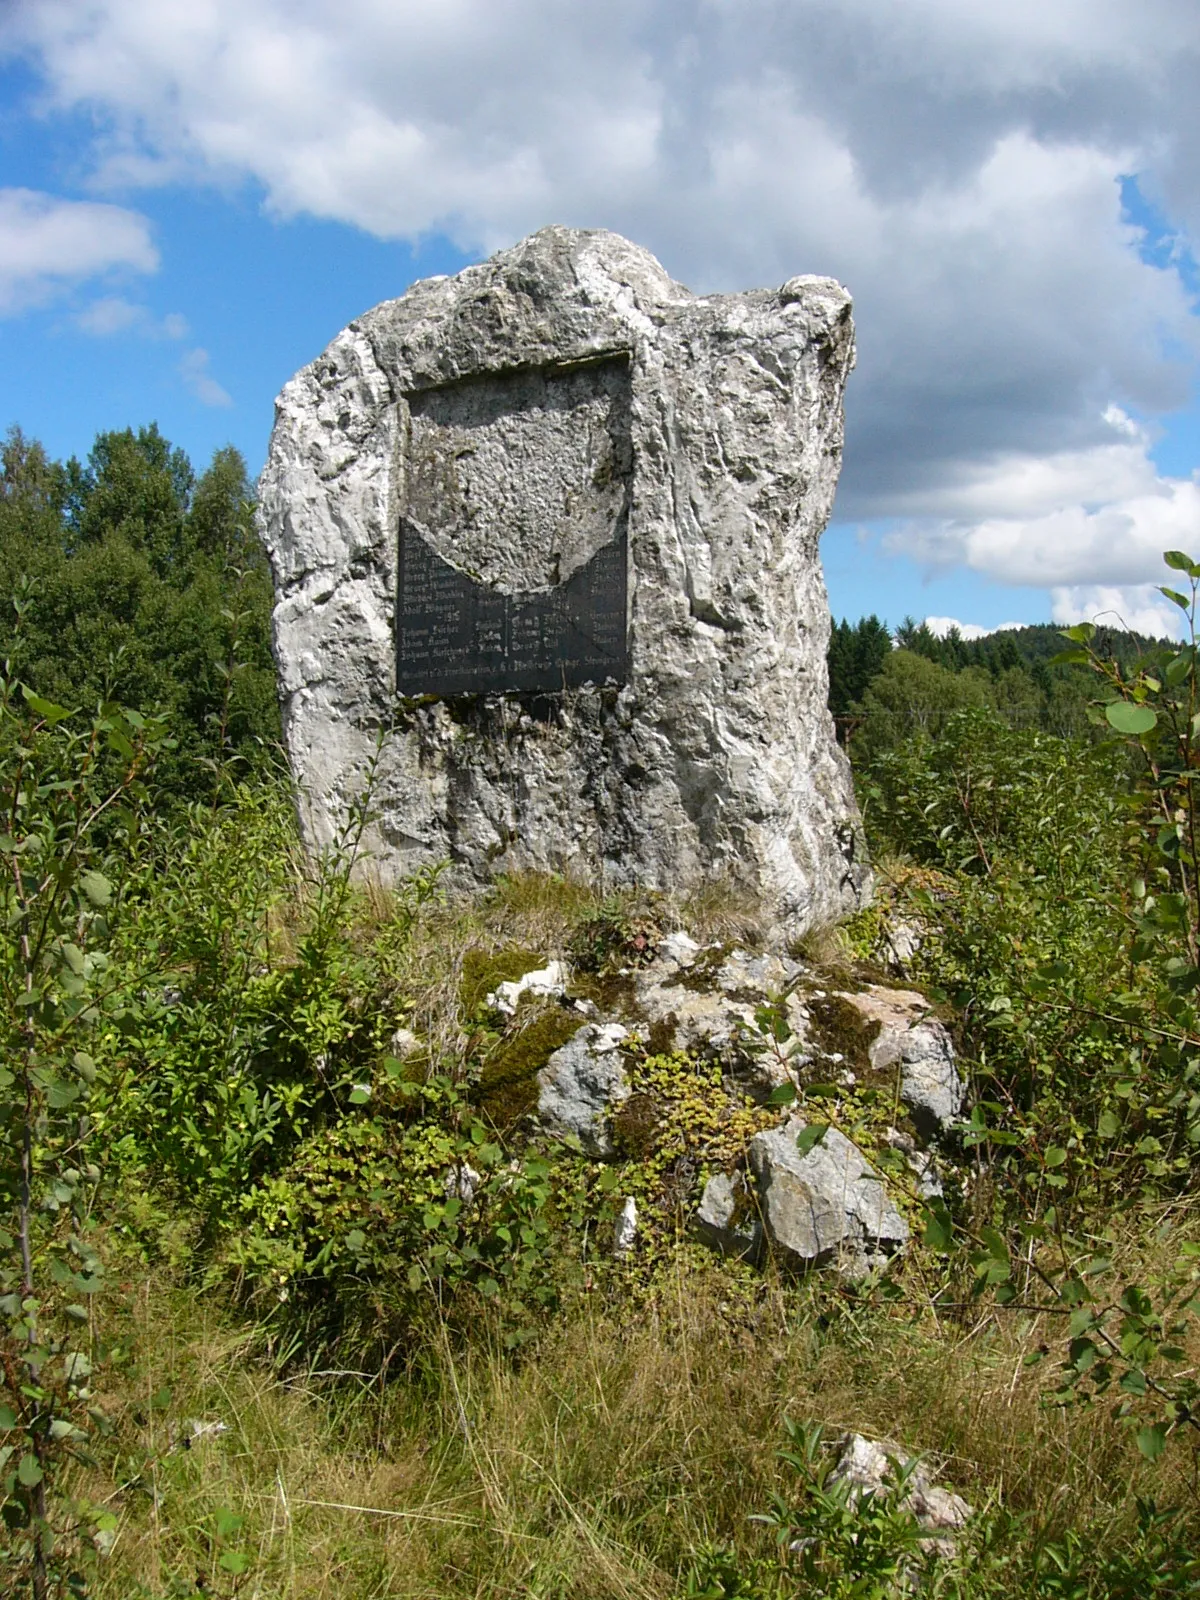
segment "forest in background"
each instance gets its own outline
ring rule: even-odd
[[[445,900],[432,873],[393,893],[350,877],[370,796],[324,859],[303,856],[282,765],[268,635],[270,588],[243,463],[226,449],[200,474],[153,429],[102,434],[86,463],[56,463],[15,432],[0,453],[0,601],[8,611],[0,701],[3,898],[0,1099],[0,1566],[7,1594],[115,1596],[689,1596],[696,1600],[890,1596],[903,1584],[966,1597],[1196,1595],[1200,1088],[1200,889],[1192,787],[1200,720],[1196,650],[1102,630],[1023,629],[969,643],[905,625],[894,644],[875,618],[833,629],[830,703],[850,753],[879,882],[876,904],[800,952],[838,984],[879,977],[898,926],[920,939],[909,970],[950,1020],[972,1091],[946,1196],[919,1213],[920,1243],[888,1271],[854,1286],[822,1273],[800,1281],[712,1256],[687,1237],[699,1183],[737,1155],[708,1064],[684,1053],[632,1055],[648,1114],[616,1166],[538,1139],[527,1114],[531,1077],[560,1039],[552,1006],[530,1000],[506,1023],[485,999],[497,983],[559,956],[602,986],[670,930],[754,946],[755,909],[718,892],[686,905],[649,893],[607,897],[559,879],[504,879],[473,903]],[[977,1510],[952,1559],[926,1560],[900,1487],[856,1508],[830,1481],[825,1439],[848,1426],[932,1454]],[[848,1127],[882,1168],[886,1106],[801,1079],[798,1106]],[[601,1249],[631,1188],[648,1222],[632,1259]],[[1200,566],[1173,554],[1166,586],[1192,629]],[[468,1164],[478,1180],[469,1207],[442,1180]],[[416,1057],[394,1054],[398,1029],[424,1041]]]

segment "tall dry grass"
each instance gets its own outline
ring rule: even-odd
[[[401,1375],[382,1385],[369,1374],[333,1375],[267,1363],[255,1333],[199,1293],[146,1279],[129,1299],[123,1335],[138,1353],[135,1370],[104,1398],[120,1441],[105,1475],[85,1485],[119,1517],[115,1544],[98,1571],[96,1600],[201,1592],[293,1600],[422,1600],[511,1595],[597,1600],[664,1600],[678,1594],[693,1550],[709,1542],[764,1548],[751,1516],[790,1480],[776,1457],[784,1415],[889,1438],[937,1457],[944,1476],[979,1506],[997,1504],[1031,1515],[1029,1534],[1060,1522],[1114,1533],[1129,1516],[1133,1491],[1150,1488],[1166,1498],[1191,1495],[1183,1463],[1151,1469],[1107,1414],[1048,1410],[1024,1359],[1043,1331],[1018,1317],[947,1324],[848,1299],[821,1286],[770,1285],[759,1296],[723,1298],[720,1277],[684,1252],[675,1283],[656,1304],[598,1306],[582,1301],[517,1362],[489,1341],[485,1330],[464,1350],[435,1321],[409,1352]],[[220,1570],[223,1549],[245,1553],[249,1564],[240,1578]],[[214,1537],[221,1509],[245,1520],[224,1544]],[[224,1424],[186,1446],[193,1422]]]

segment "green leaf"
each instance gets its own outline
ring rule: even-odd
[[[1046,1152],[1044,1159],[1044,1166],[1049,1169],[1057,1168],[1066,1162],[1068,1154],[1064,1148],[1052,1145]]]
[[[923,1238],[925,1245],[932,1249],[943,1252],[949,1251],[952,1245],[953,1225],[948,1209],[941,1203],[936,1203],[926,1208],[926,1223]]]
[[[980,1237],[990,1257],[994,1260],[1007,1263],[1009,1259],[1009,1253],[1007,1244],[1003,1237],[994,1227],[985,1226],[980,1229]]]
[[[219,1557],[218,1564],[222,1570],[235,1575],[241,1574],[246,1570],[250,1560],[246,1553],[238,1551],[226,1551]]]
[[[1153,730],[1157,723],[1157,715],[1151,707],[1127,701],[1115,701],[1105,706],[1105,716],[1110,726],[1119,733],[1130,736],[1140,736]]]
[[[796,1137],[795,1144],[799,1154],[803,1157],[810,1153],[823,1139],[828,1130],[828,1125],[814,1122],[806,1125]]]
[[[1186,553],[1175,550],[1164,552],[1163,557],[1164,563],[1170,568],[1191,574],[1196,564],[1192,560]]]
[[[97,907],[104,907],[110,904],[113,891],[111,883],[100,873],[94,870],[89,870],[82,873],[79,878],[79,887],[90,903]]]
[[[1114,1137],[1120,1132],[1121,1122],[1117,1115],[1111,1110],[1105,1110],[1101,1115],[1098,1121],[1097,1129],[1099,1136],[1106,1139]]]
[[[232,1537],[239,1532],[243,1524],[244,1518],[240,1515],[225,1507],[219,1507],[216,1511],[214,1517],[217,1538],[224,1540]]]
[[[1164,675],[1166,681],[1169,686],[1174,687],[1181,683],[1188,675],[1193,666],[1193,657],[1190,649],[1185,649],[1173,658],[1166,668]]]
[[[83,1092],[80,1085],[56,1077],[48,1084],[46,1092],[47,1102],[52,1109],[60,1110],[68,1107],[77,1101]]]
[[[44,1473],[36,1458],[32,1453],[27,1453],[22,1458],[17,1469],[17,1476],[21,1484],[26,1487],[34,1487],[42,1481]]]
[[[1165,1450],[1167,1433],[1167,1425],[1162,1422],[1139,1429],[1136,1437],[1137,1445],[1142,1454],[1150,1461],[1155,1462],[1161,1457]]]
[[[1086,650],[1078,647],[1061,651],[1050,658],[1047,664],[1051,666],[1060,665],[1087,665],[1090,659]]]
[[[371,1090],[368,1084],[360,1083],[353,1086],[348,1099],[352,1105],[361,1105],[367,1103],[371,1097]]]
[[[17,1426],[17,1415],[9,1405],[0,1402],[0,1431],[9,1431]]]
[[[52,725],[69,718],[73,713],[63,707],[45,699],[32,691],[26,686],[22,686],[22,694],[27,704],[36,715]]]
[[[1159,592],[1185,611],[1189,610],[1191,602],[1189,598],[1177,591],[1165,586],[1159,586]]]
[[[69,942],[64,942],[61,947],[64,963],[73,974],[81,978],[85,976],[86,968],[86,959],[82,950],[74,944]]]
[[[767,1104],[773,1106],[782,1106],[791,1105],[795,1101],[797,1094],[796,1086],[789,1082],[778,1086],[769,1093]]]
[[[1083,622],[1061,631],[1062,636],[1078,644],[1087,644],[1094,636],[1096,631],[1094,623]]]

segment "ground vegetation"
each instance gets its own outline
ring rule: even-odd
[[[882,981],[924,985],[953,1031],[971,1094],[946,1150],[942,1197],[903,1191],[915,1241],[889,1265],[854,1281],[713,1254],[689,1226],[701,1191],[785,1105],[848,1131],[885,1166],[885,1109],[870,1082],[795,1081],[763,1102],[678,1041],[633,1035],[624,1047],[630,1093],[614,1123],[615,1159],[542,1135],[534,1115],[537,1070],[562,1041],[567,1006],[618,1005],[666,939],[684,929],[721,959],[758,938],[754,909],[714,888],[690,904],[650,893],[611,895],[563,879],[507,877],[471,900],[444,895],[437,870],[385,889],[364,869],[369,782],[330,849],[317,859],[299,849],[288,783],[259,756],[273,728],[252,687],[265,672],[265,594],[238,463],[221,454],[201,480],[154,431],[104,436],[86,467],[56,464],[10,435],[0,506],[9,651],[0,691],[0,1028],[0,1570],[5,1594],[52,1597],[632,1596],[738,1600],[896,1595],[1082,1597],[1199,1594],[1197,1496],[1200,1081],[1200,878],[1193,805],[1200,685],[1193,627],[1200,566],[1168,557],[1188,642],[1146,656],[1077,628],[1042,665],[1079,689],[1080,729],[1009,714],[999,686],[1028,662],[949,661],[891,643],[855,703],[900,682],[960,698],[882,738],[849,738],[880,887],[876,904],[807,948],[809,998]],[[927,1457],[975,1508],[952,1550],[929,1549],[896,1483],[857,1501],[832,1475],[833,1441],[850,1429]],[[574,975],[568,995],[497,1006],[499,986],[556,960]],[[198,609],[187,673],[150,625],[152,602]],[[786,995],[746,1030],[746,1049],[789,1060]],[[830,1001],[822,1023],[848,1060],[867,1049]],[[84,623],[113,646],[114,677],[82,643]],[[149,607],[138,670],[129,667],[139,594]],[[613,1247],[629,1200],[640,1218],[633,1246]],[[73,584],[89,597],[87,616],[56,609]],[[251,620],[222,601],[242,581]]]

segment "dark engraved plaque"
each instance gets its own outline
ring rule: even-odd
[[[562,585],[547,591],[518,597],[502,593],[465,575],[437,554],[414,526],[402,521],[400,531],[397,688],[401,695],[452,695],[510,691],[554,692],[587,684],[624,683],[627,669],[626,612],[626,552],[624,535],[603,547]]]
[[[609,354],[583,363],[487,373],[407,395],[404,508],[400,520],[396,627],[398,693],[407,696],[523,691],[550,693],[586,684],[624,683],[627,669],[626,587],[627,533],[632,476],[630,365],[626,356]]]

